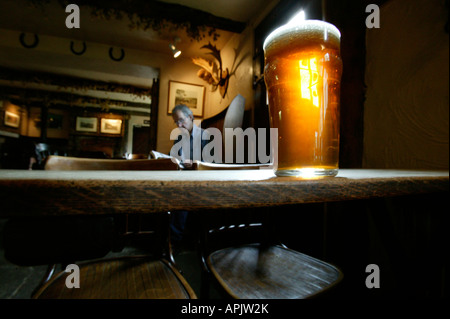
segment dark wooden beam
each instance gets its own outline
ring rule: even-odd
[[[341,110],[340,115],[341,119],[340,140],[340,155],[339,164],[341,168],[358,168],[362,167],[363,154],[364,110],[365,95],[366,87],[364,77],[365,77],[366,51],[365,41],[366,29],[365,20],[367,16],[366,7],[369,4],[383,5],[388,0],[363,0],[359,1],[347,0],[326,0],[324,13],[327,21],[335,25],[341,32],[341,55],[344,65],[341,83]]]
[[[94,97],[84,94],[87,90],[91,90],[99,92],[128,94],[137,97],[151,97],[152,93],[152,88],[141,88],[130,85],[124,85],[116,83],[81,78],[43,72],[26,71],[8,68],[0,67],[0,99],[5,99],[17,104],[30,104],[46,102],[45,103],[77,106],[84,107],[88,105],[112,105],[124,107],[133,107],[149,109],[150,105],[147,103],[126,99],[121,99]],[[42,86],[30,88],[29,84],[36,84]],[[58,90],[50,89],[46,85],[58,87]]]
[[[88,89],[111,92],[133,94],[137,96],[148,96],[151,92],[151,88],[145,88],[132,85],[121,84],[116,82],[109,82],[97,80],[94,80],[78,77],[45,72],[9,68],[0,66],[0,80],[15,81],[26,83],[44,84],[58,86],[62,88],[66,87],[82,89]]]
[[[120,107],[124,110],[127,108],[140,108],[146,110],[150,109],[150,104],[113,99],[99,98],[64,92],[58,92],[45,90],[21,88],[0,85],[0,100],[2,99],[7,100],[14,104],[21,105],[41,107],[44,103],[50,106],[81,107],[83,108],[94,105],[98,107],[103,107],[106,105]]]
[[[125,1],[121,0],[96,0],[90,1],[84,0],[80,0],[76,2],[80,6],[84,5],[93,8],[92,14],[106,18],[119,18],[125,16],[132,18],[134,14],[137,23],[132,25],[144,29],[149,28],[156,30],[164,27],[167,22],[171,23],[182,28],[186,28],[187,33],[193,37],[197,36],[201,37],[203,32],[213,32],[217,29],[238,33],[242,32],[246,26],[246,23],[216,16],[204,11],[177,4],[167,3],[159,1],[137,0],[129,0]]]

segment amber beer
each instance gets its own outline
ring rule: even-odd
[[[315,20],[303,20],[296,23],[290,23],[275,30],[267,37],[264,43],[265,64],[264,75],[266,85],[268,92],[270,121],[272,127],[278,129],[278,155],[274,151],[274,169],[277,176],[335,176],[338,171],[339,147],[339,118],[340,82],[342,71],[342,62],[340,56],[340,32],[336,27],[326,22]]]

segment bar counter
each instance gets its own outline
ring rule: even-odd
[[[337,177],[312,180],[289,177],[276,177],[271,169],[259,170],[245,170],[169,171],[48,171],[0,170],[0,194],[1,208],[0,217],[50,215],[122,214],[139,213],[148,213],[177,210],[204,211],[212,211],[216,209],[233,209],[251,207],[267,207],[306,203],[327,202],[377,198],[430,193],[444,193],[449,191],[449,171],[430,171],[366,169],[341,169]]]

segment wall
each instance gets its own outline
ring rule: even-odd
[[[380,13],[380,29],[367,29],[366,41],[367,47],[365,80],[367,85],[364,126],[364,150],[363,167],[377,168],[449,169],[449,36],[443,28],[448,21],[448,11],[443,0],[391,0],[382,7]]]
[[[108,51],[111,47],[110,45],[94,42],[85,41],[87,49],[83,55],[79,56],[73,54],[70,50],[71,39],[43,34],[39,34],[39,45],[32,49],[23,48],[18,40],[21,32],[13,30],[0,29],[0,65],[12,68],[34,71],[40,71],[102,81],[120,82],[122,84],[134,85],[142,87],[151,87],[153,78],[158,77],[158,70],[151,67],[148,52],[130,48],[125,48],[125,58],[119,62],[113,61],[109,58]],[[76,48],[81,45],[81,41],[75,41]],[[114,54],[118,55],[118,49],[114,47]]]
[[[185,58],[181,55],[179,59],[174,59],[169,55],[162,57],[158,61],[159,64],[152,66],[160,68],[160,88],[157,143],[157,151],[168,154],[173,144],[169,137],[171,131],[176,127],[171,116],[167,111],[168,99],[168,84],[170,80],[202,85],[206,86],[204,114],[203,118],[209,118],[219,113],[227,107],[235,96],[240,93],[246,100],[246,109],[252,108],[253,102],[252,77],[252,59],[251,55],[253,44],[253,35],[252,28],[248,28],[240,34],[233,35],[223,48],[217,47],[220,51],[224,67],[229,69],[232,75],[230,78],[228,90],[225,99],[221,97],[219,91],[211,92],[211,86],[198,77],[197,73],[200,67],[194,64],[191,59]]]
[[[213,94],[211,97],[211,103],[214,105],[220,105],[219,109],[222,110],[229,105],[232,100],[237,94],[241,94],[246,100],[246,110],[253,108],[253,90],[252,86],[253,66],[252,56],[253,48],[253,27],[248,27],[240,34],[233,35],[222,51],[222,57],[224,66],[229,69],[231,75],[227,94],[223,100],[219,94]]]

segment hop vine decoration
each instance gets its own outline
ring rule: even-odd
[[[81,9],[79,10],[90,12],[91,18],[108,21],[113,20],[128,21],[129,30],[152,30],[156,32],[160,32],[166,28],[170,28],[174,30],[184,30],[190,39],[200,42],[207,36],[213,37],[214,41],[220,36],[215,27],[207,25],[208,17],[203,12],[176,4],[157,1],[139,0],[79,0],[75,1],[63,0],[57,0],[60,6],[65,9],[69,3],[76,3]],[[46,9],[53,1],[50,0],[27,0],[30,7],[40,9],[43,16],[49,15]]]
[[[197,73],[198,76],[212,86],[212,90],[214,93],[218,88],[222,98],[224,98],[226,94],[228,86],[230,74],[227,67],[224,71],[223,68],[222,61],[221,57],[220,52],[215,45],[209,44],[201,47],[201,49],[207,49],[209,50],[208,54],[213,56],[214,60],[209,60],[202,58],[192,58],[193,63],[201,67],[201,68]]]

